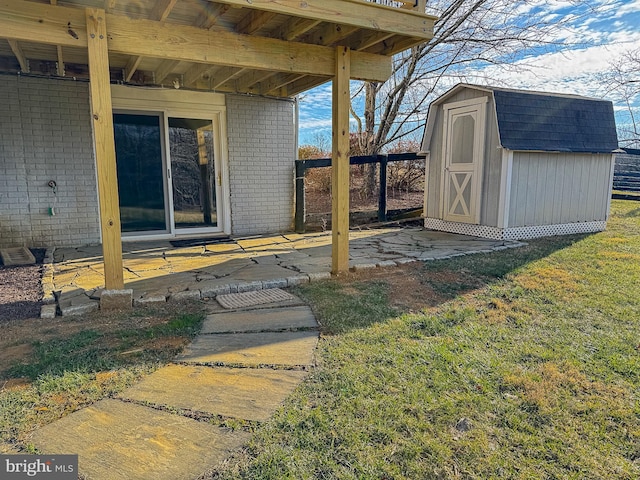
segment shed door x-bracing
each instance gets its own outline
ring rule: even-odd
[[[443,196],[442,203],[444,211],[443,216],[444,220],[456,222],[478,224],[480,219],[480,206],[482,179],[482,167],[484,144],[485,110],[487,97],[453,103],[444,105],[444,153]]]

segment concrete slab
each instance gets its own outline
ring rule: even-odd
[[[234,364],[253,366],[258,365],[312,366],[314,359],[313,355],[318,341],[318,333],[313,331],[302,331],[300,332],[278,332],[200,335],[177,357],[178,361],[189,363]]]
[[[132,308],[132,303],[133,289],[125,289],[123,290],[102,290],[100,297],[100,309],[105,311],[128,310]]]
[[[273,308],[218,313],[207,315],[200,333],[207,334],[216,333],[269,331],[288,330],[308,328],[314,328],[318,326],[315,318],[310,308],[306,306],[299,306],[295,307]]]
[[[59,299],[59,305],[62,316],[81,315],[96,311],[99,309],[99,303],[90,299],[88,296],[83,293],[78,295],[74,294],[71,296],[67,296],[63,293]],[[78,291],[75,289],[74,293]]]
[[[122,401],[108,399],[76,412],[34,432],[32,442],[40,451],[53,454],[79,453],[79,471],[89,479],[112,480],[191,480],[226,458],[233,451],[245,444],[250,437],[250,433],[239,431],[233,432],[202,422]]]
[[[54,304],[46,304],[48,305],[44,305],[41,307],[40,318],[43,319],[52,319],[56,317],[57,311],[57,306]]]
[[[293,391],[306,375],[306,372],[286,370],[215,368],[202,366],[171,365],[158,370],[139,383],[123,392],[119,397],[143,402],[149,402],[161,405],[253,421],[266,421]]]

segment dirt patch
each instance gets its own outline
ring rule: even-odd
[[[43,269],[42,262],[46,252],[44,249],[30,249],[36,259],[36,265],[14,266],[5,266],[0,263],[0,327],[4,321],[27,319],[39,316],[43,294],[41,284]]]
[[[99,340],[108,348],[120,344],[122,332],[132,332],[166,324],[177,314],[187,310],[184,305],[177,304],[167,304],[160,308],[137,309],[133,312],[124,313],[112,312],[96,312],[87,315],[46,319],[35,318],[25,319],[13,319],[0,323],[0,372],[6,367],[28,360],[32,356],[34,343],[45,342],[49,340],[69,338],[82,331],[94,331],[106,335]],[[127,353],[132,355],[143,351],[179,351],[188,340],[184,337],[168,336],[157,338],[150,337],[142,340]]]
[[[454,272],[449,270],[436,272],[426,270],[421,261],[394,267],[369,269],[341,274],[336,278],[348,289],[352,282],[383,280],[389,287],[389,303],[405,312],[418,312],[435,307],[451,299],[451,293],[437,289],[437,284],[444,283],[461,286],[461,290],[471,290],[482,287],[482,282],[478,281],[471,286],[468,277],[464,272]],[[456,294],[463,293],[458,290]]]

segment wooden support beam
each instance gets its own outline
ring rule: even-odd
[[[217,69],[212,73],[210,75],[210,82],[211,88],[215,89],[220,87],[231,80],[242,74],[246,70],[242,68],[232,67],[222,67]]]
[[[218,68],[216,65],[206,64],[197,64],[190,68],[184,73],[183,78],[184,86],[190,87],[196,84],[205,75]]]
[[[150,13],[150,18],[157,21],[164,22],[176,4],[177,0],[159,0],[152,9]],[[144,57],[142,56],[135,56],[130,59],[125,68],[124,76],[125,81],[129,81],[135,73],[139,65],[142,61]],[[156,83],[160,83],[166,76],[170,72],[166,72],[163,77],[159,80],[156,79]],[[158,72],[156,72],[156,78],[158,76]],[[164,71],[160,72],[164,74]]]
[[[178,25],[169,25],[154,21],[130,18],[118,15],[107,15],[109,26],[109,46],[111,52],[116,53],[204,63],[213,63],[235,67],[285,71],[293,73],[327,76],[333,75],[335,59],[335,51],[331,47],[284,41],[277,39],[258,37],[222,31],[209,31],[194,27]],[[361,80],[384,81],[391,75],[391,58],[362,52],[353,52],[351,72],[353,78]]]
[[[129,82],[135,73],[144,57],[140,56],[132,56],[127,63],[124,69],[123,75],[125,82]]]
[[[156,84],[161,84],[165,79],[178,65],[181,62],[177,60],[164,60],[159,66],[154,73],[154,80]]]
[[[3,0],[0,4],[0,37],[14,40],[55,45],[86,48],[87,44],[85,18],[84,11],[80,9],[48,5],[39,3],[16,0]]]
[[[108,54],[106,20],[105,10],[86,8],[86,30],[88,34],[88,53],[90,81],[90,97],[94,136],[101,226],[105,282],[106,289],[119,290],[124,289],[120,216],[113,119]]]
[[[263,82],[278,74],[274,73],[275,72],[266,71],[253,70],[241,76],[237,80],[237,89],[242,92],[246,91],[258,83]]]
[[[287,85],[287,96],[294,96],[300,93],[323,84],[331,80],[330,78],[322,77],[306,76],[300,78],[293,82]]]
[[[332,91],[332,249],[332,273],[336,274],[348,271],[349,267],[349,185],[350,167],[349,156],[350,142],[349,133],[350,91],[350,50],[345,47],[336,47],[336,68]]]
[[[237,24],[236,29],[238,33],[251,35],[255,33],[273,18],[277,15],[273,12],[269,12],[253,10],[248,14]]]
[[[433,37],[433,28],[436,17],[420,14],[416,11],[389,7],[360,0],[277,0],[216,0],[217,3],[223,3],[228,5],[267,11],[283,14],[370,29],[374,29],[387,32],[408,35],[428,40]]]
[[[204,30],[200,28],[173,24],[169,25],[155,20],[133,19],[122,15],[106,14],[109,27],[109,49],[110,53],[212,64],[322,76],[333,76],[335,65],[335,50],[330,47],[245,35],[229,32]],[[1,0],[0,5],[0,36],[17,40],[64,46],[82,47],[87,45],[86,29],[83,16],[78,16],[79,9],[39,4],[18,0]],[[385,81],[391,73],[391,61],[389,57],[362,52],[352,52],[351,57],[351,76],[357,80]],[[131,67],[126,75],[130,78],[135,70]]]
[[[352,49],[358,51],[362,51],[366,50],[371,47],[384,41],[393,36],[394,35],[384,32],[364,31],[350,38],[350,45],[352,45]]]
[[[214,5],[213,3],[207,2],[205,6],[204,13],[199,22],[197,26],[204,29],[210,29],[219,22],[220,18],[228,11],[230,7],[229,5],[219,4]]]
[[[359,29],[353,26],[336,24],[327,24],[327,25],[315,32],[306,39],[307,43],[330,46],[334,45]]]
[[[157,0],[157,2],[154,6],[150,13],[149,17],[154,20],[164,22],[169,15],[176,4],[177,0]]]
[[[30,70],[29,63],[22,50],[19,44],[16,40],[9,39],[8,42],[10,47],[19,63],[22,73],[29,73]]]
[[[281,27],[278,33],[274,35],[277,38],[288,41],[292,41],[297,39],[321,23],[322,21],[303,18],[296,18],[294,17],[286,24]]]
[[[268,79],[260,84],[260,94],[280,96],[283,88],[301,79],[310,77],[297,74],[282,74],[280,73]],[[324,81],[330,80],[328,79]]]
[[[57,47],[56,45],[57,53],[57,75],[63,77],[65,76],[65,67],[63,53],[62,47],[58,45]]]

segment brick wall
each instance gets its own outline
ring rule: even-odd
[[[0,217],[0,247],[27,245],[31,247],[74,246],[99,243],[98,203],[90,117],[88,84],[81,82],[0,75]],[[230,95],[226,98],[232,222],[232,233],[237,235],[280,232],[291,229],[293,222],[293,163],[296,156],[295,147],[294,104],[289,101]],[[57,196],[47,185],[50,179],[57,182]],[[51,216],[48,209],[55,205],[56,214]]]
[[[294,196],[293,169],[296,156],[295,147],[294,102],[253,97],[228,95],[227,100],[227,108],[229,164],[232,220],[232,233],[236,235],[279,232],[290,230],[293,224]]]
[[[89,109],[88,84],[79,82],[0,75],[0,195],[0,247],[28,245],[32,247],[75,246],[99,242],[98,204]],[[46,184],[53,179],[57,184],[57,196]],[[55,205],[55,215],[51,216],[48,209]]]

